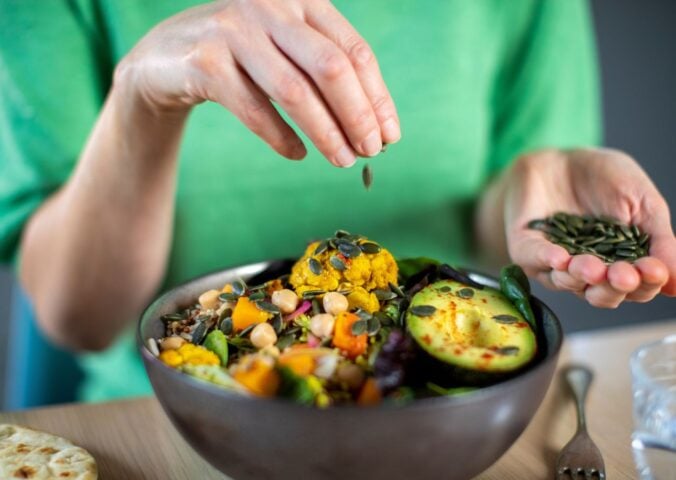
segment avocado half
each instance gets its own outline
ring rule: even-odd
[[[442,280],[426,286],[412,298],[407,314],[407,326],[412,337],[427,354],[446,366],[440,368],[446,378],[454,382],[473,385],[489,383],[501,380],[528,364],[536,355],[537,343],[535,334],[523,317],[500,291],[488,287],[477,289],[452,280]],[[426,368],[434,368],[439,362],[435,362]]]

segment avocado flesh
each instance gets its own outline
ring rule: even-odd
[[[517,370],[532,360],[537,350],[536,335],[523,317],[500,291],[486,287],[480,291],[452,280],[442,280],[426,286],[413,297],[407,314],[407,325],[412,336],[421,348],[434,358],[455,368],[455,372],[476,373],[475,379],[489,380],[491,374],[499,375]],[[412,312],[415,306],[432,305],[436,310],[430,316],[418,316]],[[469,375],[462,379],[473,377]]]

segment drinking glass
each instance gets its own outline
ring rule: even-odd
[[[676,480],[676,335],[670,335],[662,340],[639,347],[631,356],[630,365],[632,376],[634,430],[632,437],[632,446],[637,469],[642,480]]]

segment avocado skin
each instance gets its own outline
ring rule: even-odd
[[[407,316],[408,329],[418,348],[415,368],[423,373],[422,377],[445,387],[462,386],[481,386],[505,380],[516,375],[531,363],[537,354],[537,343],[535,334],[523,317],[500,291],[488,287],[481,290],[475,290],[469,299],[457,293],[468,286],[453,280],[441,280],[425,287],[412,298],[411,306],[430,305],[437,307],[436,313],[426,317],[420,317],[412,313],[410,307]],[[460,319],[460,313],[466,318],[472,317],[488,330],[498,332],[485,348],[464,350],[469,341],[473,347],[471,334],[458,329],[445,328],[446,323]],[[510,356],[497,354],[494,349],[513,345],[519,347],[519,354]],[[507,315],[514,318],[513,322],[506,324],[493,323],[495,315]],[[494,355],[494,361],[483,361],[480,357],[481,352]],[[454,342],[445,343],[438,339],[452,334],[458,336],[453,338]],[[462,354],[454,354],[456,344],[461,346]]]
[[[462,387],[466,386],[471,387],[482,387],[505,381],[518,375],[529,366],[531,362],[518,369],[506,372],[490,372],[477,370],[473,370],[446,363],[432,356],[422,348],[416,344],[416,349],[415,361],[410,368],[411,372],[408,378],[419,379],[424,379],[425,381],[417,382],[409,381],[417,388],[423,387],[425,382],[431,382],[445,388]]]

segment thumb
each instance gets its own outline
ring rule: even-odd
[[[667,268],[669,274],[669,278],[667,282],[662,288],[661,292],[668,296],[676,296],[676,236],[666,234],[653,237],[651,241],[650,252],[650,256],[658,259],[664,263]]]
[[[571,258],[569,253],[562,247],[552,243],[545,238],[542,232],[522,228],[508,234],[508,251],[513,262],[521,266],[529,276],[535,276],[539,273],[544,272],[548,272],[553,269],[556,270],[565,271]]]

